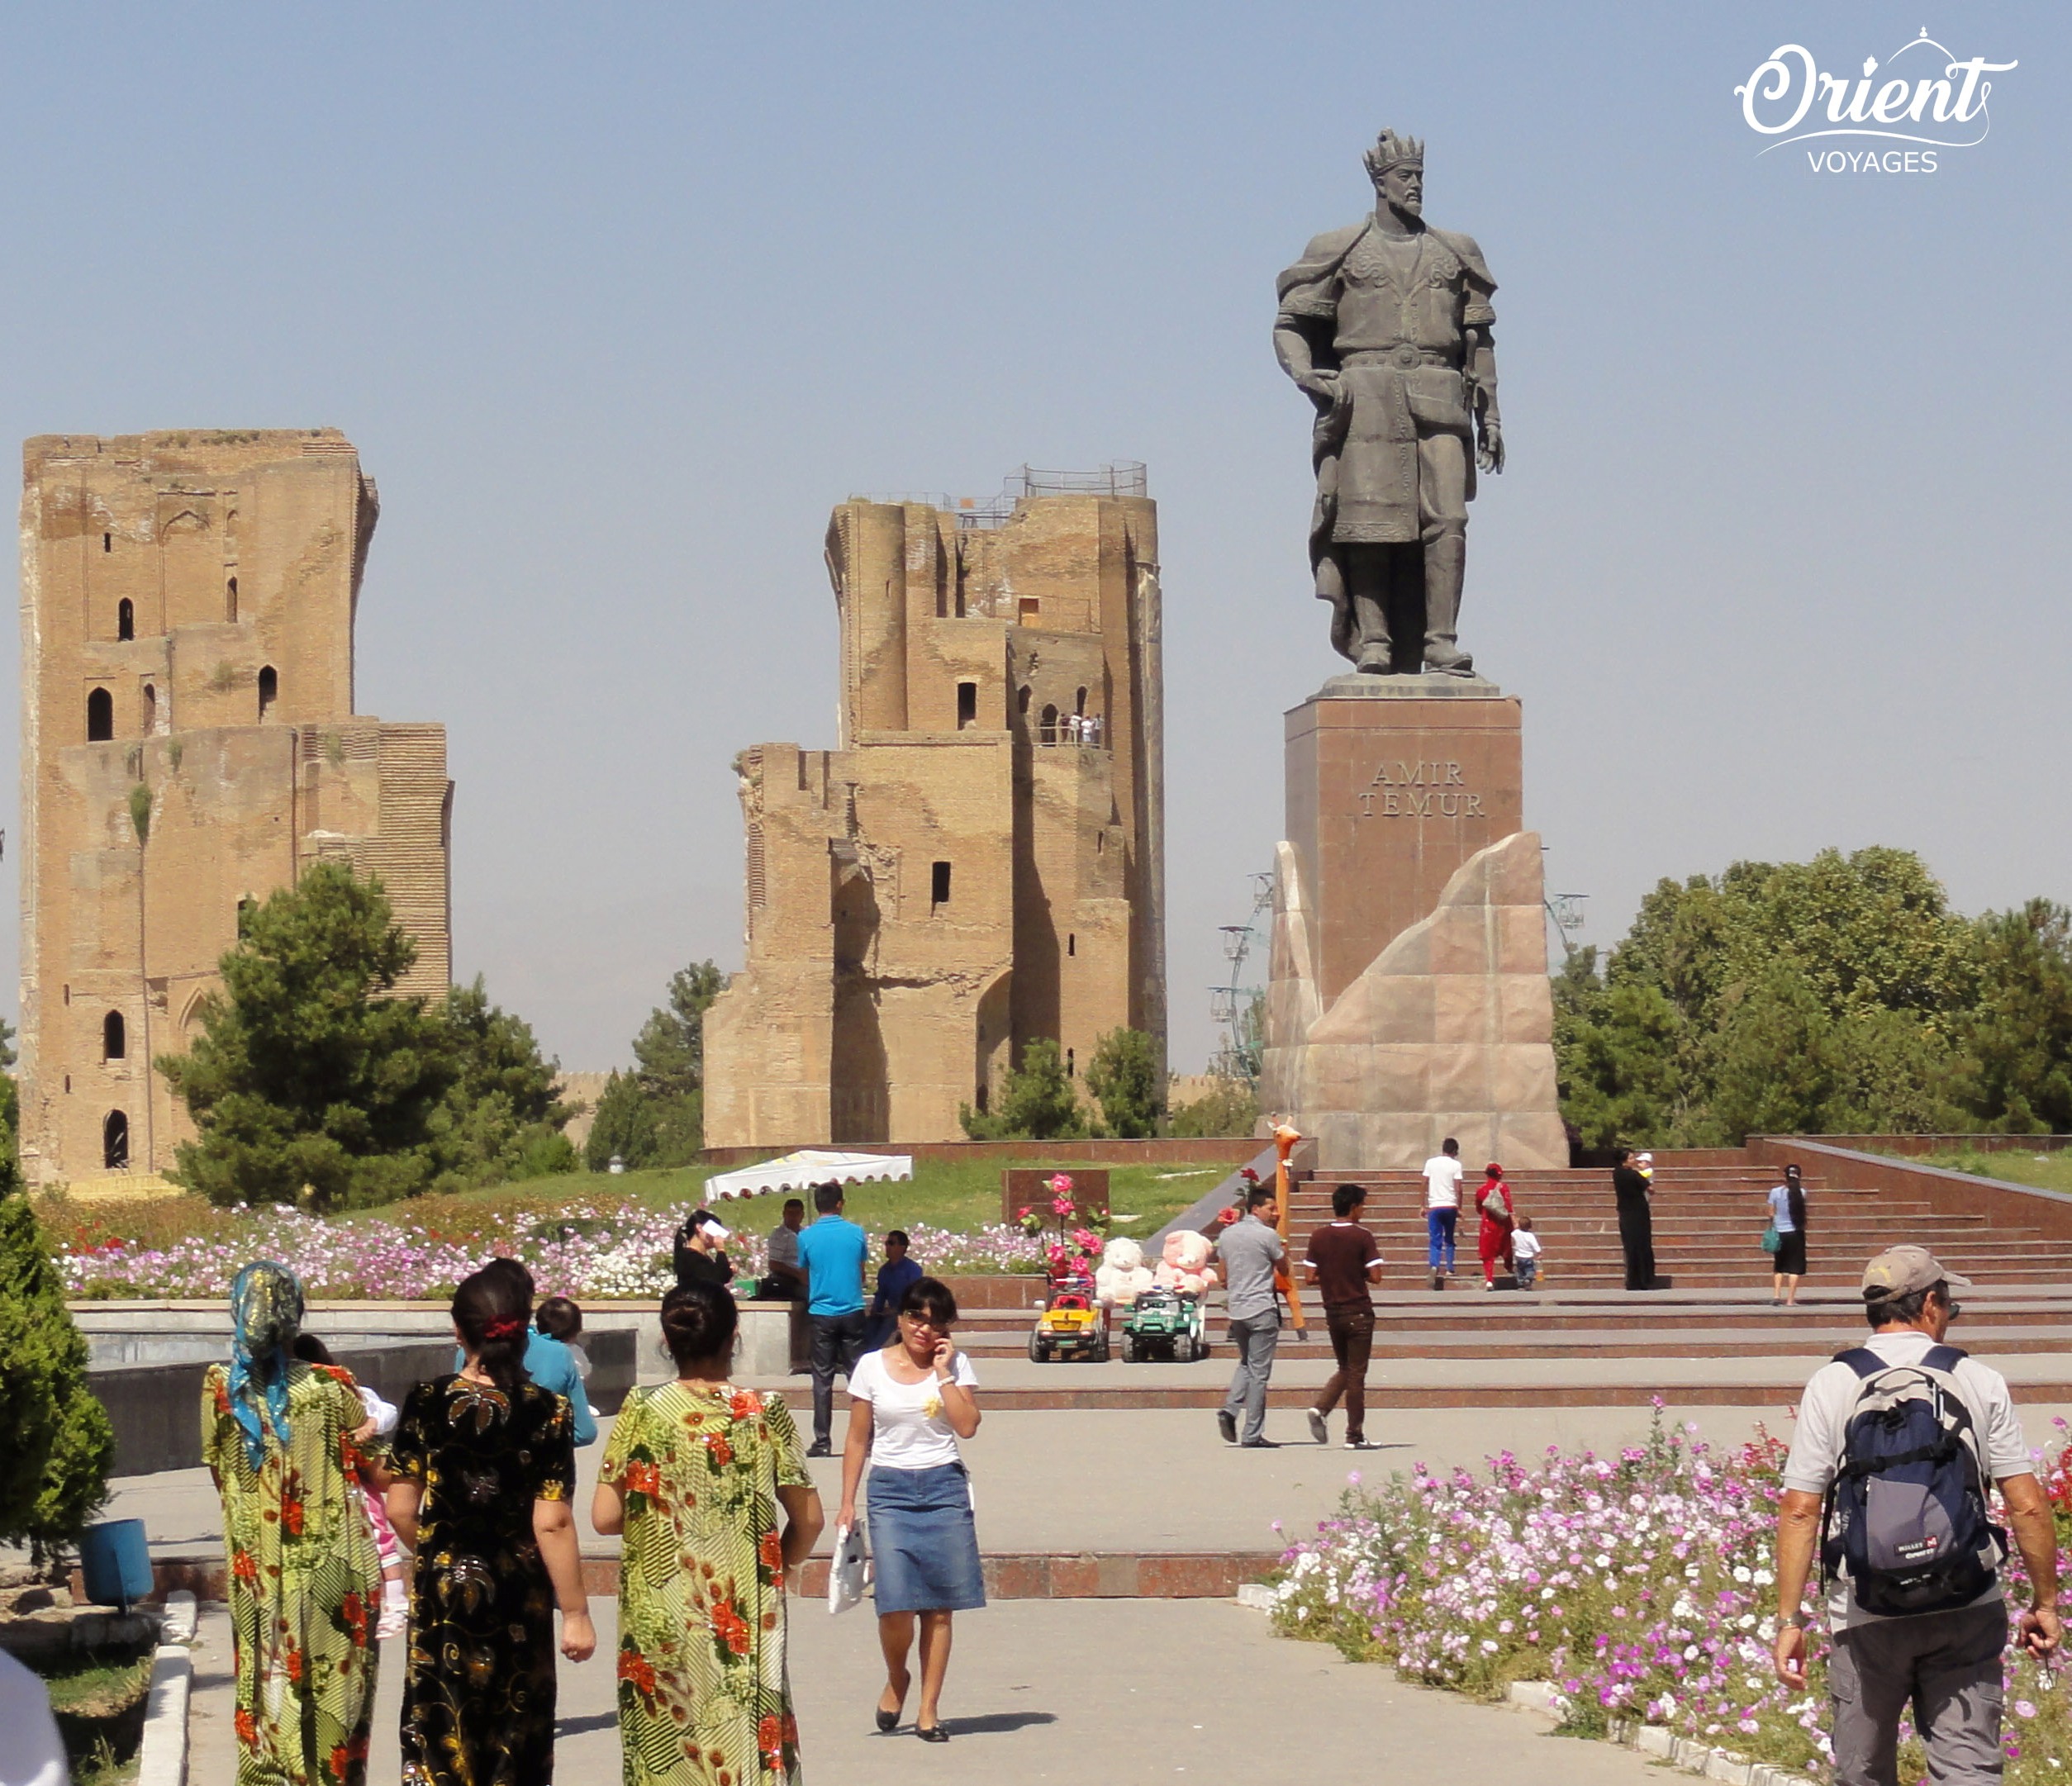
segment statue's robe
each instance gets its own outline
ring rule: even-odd
[[[1465,504],[1476,492],[1471,403],[1465,376],[1468,329],[1493,325],[1495,283],[1477,245],[1467,235],[1425,227],[1405,242],[1383,235],[1372,219],[1318,236],[1276,282],[1280,326],[1299,329],[1309,340],[1314,367],[1339,373],[1337,401],[1318,417],[1312,439],[1317,491],[1309,541],[1318,595],[1334,604],[1333,646],[1346,656],[1355,630],[1338,546],[1418,543],[1436,525],[1465,525]]]

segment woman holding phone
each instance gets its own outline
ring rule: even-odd
[[[898,1305],[896,1334],[889,1345],[860,1359],[849,1380],[852,1406],[844,1451],[839,1527],[853,1529],[858,1488],[867,1488],[868,1541],[875,1566],[875,1596],[888,1680],[875,1715],[881,1731],[896,1729],[912,1680],[909,1663],[918,1617],[921,1683],[915,1731],[926,1742],[948,1741],[938,1709],[951,1648],[953,1613],[986,1604],[969,1480],[957,1442],[972,1437],[980,1424],[976,1373],[951,1339],[958,1313],[953,1293],[938,1279],[924,1276],[905,1289]]]

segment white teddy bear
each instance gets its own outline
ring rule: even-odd
[[[1104,1250],[1102,1263],[1095,1273],[1095,1287],[1100,1302],[1125,1308],[1133,1304],[1142,1292],[1152,1287],[1154,1275],[1144,1266],[1143,1250],[1138,1242],[1125,1237],[1110,1239]]]

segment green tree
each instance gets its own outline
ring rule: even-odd
[[[1605,1148],[1628,1140],[1661,1140],[1685,1135],[1691,1124],[1684,1092],[1687,1028],[1673,1004],[1655,986],[1628,983],[1608,987],[1598,971],[1596,948],[1586,946],[1571,952],[1553,980],[1554,1041],[1561,1110],[1588,1147]]]
[[[1119,1027],[1099,1038],[1085,1076],[1089,1093],[1100,1103],[1104,1123],[1110,1133],[1122,1138],[1138,1138],[1156,1134],[1166,1106],[1165,1083],[1152,1038],[1142,1032]]]
[[[1250,1136],[1254,1131],[1260,1114],[1257,1095],[1250,1086],[1240,1080],[1221,1080],[1214,1090],[1171,1110],[1167,1127],[1172,1136],[1197,1138]]]
[[[1006,1076],[996,1109],[990,1113],[977,1111],[968,1104],[960,1106],[960,1120],[967,1137],[975,1139],[1035,1139],[1077,1138],[1088,1133],[1087,1125],[1057,1041],[1040,1037],[1024,1044],[1020,1066]]]
[[[694,1163],[702,1151],[703,1015],[725,986],[726,976],[709,959],[692,963],[672,975],[665,1005],[653,1009],[633,1043],[639,1087],[652,1104],[656,1136],[656,1165],[674,1166]]]
[[[444,1167],[441,1182],[458,1186],[499,1182],[575,1170],[578,1158],[562,1131],[573,1113],[556,1097],[558,1063],[544,1059],[530,1024],[490,1002],[481,976],[471,986],[450,987],[442,1015],[450,1033],[459,1070],[437,1123]]]
[[[653,1101],[645,1094],[637,1077],[613,1071],[600,1096],[592,1123],[585,1143],[585,1161],[591,1171],[605,1171],[615,1155],[630,1170],[658,1165],[661,1144]]]
[[[199,1136],[177,1149],[175,1178],[216,1202],[294,1202],[320,1210],[383,1203],[426,1189],[440,1166],[436,1118],[462,1071],[451,1028],[417,998],[392,995],[416,958],[416,944],[397,924],[378,880],[360,881],[342,863],[318,862],[297,887],[278,890],[246,918],[238,944],[219,962],[225,987],[202,1001],[202,1031],[188,1054],[162,1056],[155,1064],[187,1104]]]
[[[1966,1100],[1976,1117],[1994,1128],[2014,1133],[2072,1130],[2072,910],[2047,900],[2036,899],[2018,910],[1988,914],[1976,922],[1975,946],[1979,993],[1963,1035],[1975,1070]]]
[[[1967,1123],[1961,1096],[1974,1082],[1962,1039],[1981,983],[1981,949],[1976,929],[1950,908],[1944,891],[1912,853],[1879,847],[1846,856],[1829,849],[1802,865],[1737,862],[1719,876],[1662,881],[1643,900],[1631,931],[1599,971],[1594,951],[1578,951],[1555,978],[1556,1046],[1564,1114],[1594,1147],[1620,1140],[1675,1145],[1733,1144],[1751,1132],[1940,1129]]]
[[[105,1499],[116,1443],[106,1412],[88,1389],[87,1345],[66,1309],[62,1283],[42,1240],[17,1167],[12,1126],[0,1140],[0,1542],[29,1541],[38,1558],[74,1540]]]

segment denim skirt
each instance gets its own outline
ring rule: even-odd
[[[875,1605],[877,1614],[975,1609],[986,1604],[967,1473],[961,1462],[917,1470],[872,1467],[867,1481],[867,1537],[873,1561]]]

